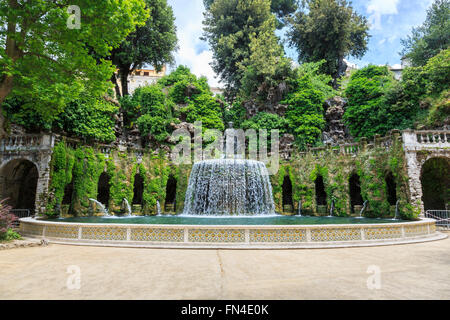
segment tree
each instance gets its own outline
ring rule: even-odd
[[[216,0],[205,13],[204,26],[204,39],[207,40],[213,52],[213,59],[212,68],[220,78],[226,85],[226,93],[228,98],[234,98],[238,90],[243,73],[242,68],[239,67],[239,63],[241,63],[250,57],[250,48],[251,36],[259,33],[264,22],[268,20],[273,15],[270,11],[270,0]]]
[[[412,34],[405,39],[402,40],[403,50],[401,54],[410,60],[413,66],[424,66],[428,60],[436,55],[442,50],[448,49],[450,45],[450,0],[436,0],[434,2],[427,12],[427,17],[423,25],[412,29]]]
[[[320,74],[319,69],[324,61],[313,63],[306,63],[295,69],[296,75],[292,85],[294,89],[287,95],[287,99],[281,103],[288,105],[285,117],[288,123],[289,132],[295,135],[296,143],[301,150],[307,149],[307,145],[316,146],[320,141],[321,136],[326,123],[323,107],[324,101],[334,95],[332,88],[328,85],[331,79],[329,75]]]
[[[298,0],[271,0],[271,6],[270,4],[271,12],[277,16],[278,20],[278,28],[282,28],[285,24],[285,19],[298,9]],[[214,2],[215,0],[204,0],[204,6],[208,11],[210,7]]]
[[[103,59],[96,59],[89,53],[93,51],[100,56],[108,56],[111,49],[119,44],[136,26],[144,23],[148,16],[143,0],[115,1],[65,0],[55,1],[33,0],[28,1],[8,0],[0,0],[0,137],[5,134],[3,113],[1,106],[10,92],[19,97],[33,98],[36,110],[46,117],[52,117],[60,113],[66,104],[79,96],[81,92],[87,91],[95,95],[103,94],[109,86],[108,82],[114,70],[110,62]],[[81,16],[79,30],[75,22],[77,18],[68,7],[78,6]]]
[[[345,91],[348,102],[343,118],[345,123],[349,128],[350,132],[353,136],[358,138],[363,137],[371,138],[376,134],[384,135],[392,129],[405,129],[412,126],[414,116],[417,111],[417,104],[415,108],[402,102],[404,93],[399,83],[394,79],[393,75],[386,66],[375,66],[371,65],[357,71],[352,75],[349,83]]]
[[[335,86],[337,80],[345,71],[344,58],[349,55],[358,58],[363,56],[366,53],[369,36],[368,32],[369,28],[366,17],[357,14],[346,0],[305,0],[301,8],[290,21],[291,25],[288,33],[289,43],[298,50],[300,62],[311,62],[323,60],[327,61],[322,67],[321,71],[333,76]]]
[[[157,71],[161,70],[164,64],[169,64],[174,62],[173,52],[177,46],[177,41],[175,19],[172,8],[167,4],[167,0],[145,0],[147,9],[150,11],[150,16],[143,27],[138,27],[135,31],[128,35],[118,48],[114,49],[111,53],[111,59],[113,63],[118,69],[118,77],[120,78],[122,95],[118,89],[116,74],[113,75],[112,80],[116,87],[116,96],[128,95],[128,84],[127,80],[130,73],[146,64],[152,65]]]
[[[267,20],[262,25],[259,33],[250,35],[250,45],[249,43],[250,56],[242,62],[238,63],[242,72],[241,89],[241,95],[245,98],[254,98],[255,96],[266,100],[268,95],[268,91],[274,88],[282,82],[292,75],[292,60],[285,57],[283,48],[280,44],[278,38],[275,34],[275,25],[276,23],[274,15]]]

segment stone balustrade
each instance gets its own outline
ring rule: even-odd
[[[403,132],[403,139],[406,147],[412,148],[417,147],[417,148],[436,147],[450,147],[450,131],[438,131],[436,130],[418,131],[407,130]]]
[[[54,145],[54,136],[45,134],[25,134],[27,135],[13,136],[9,136],[1,140],[0,141],[0,151],[30,151],[37,150],[52,149]]]

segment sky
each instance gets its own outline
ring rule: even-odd
[[[364,57],[357,59],[350,57],[346,59],[362,68],[369,64],[394,66],[400,64],[401,58],[399,53],[402,49],[400,40],[409,35],[412,28],[420,25],[425,21],[427,9],[434,0],[352,0],[353,6],[357,13],[367,16],[370,25],[370,38],[367,51]],[[207,76],[210,86],[215,87],[222,87],[210,65],[212,61],[212,54],[207,43],[201,40],[203,25],[202,26],[204,8],[202,0],[168,0],[174,11],[176,21],[179,50],[175,53],[176,65],[187,65],[196,76]],[[297,60],[297,55],[295,50],[285,45],[285,50],[288,57]],[[283,40],[283,32],[280,32],[280,36]]]

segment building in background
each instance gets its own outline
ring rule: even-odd
[[[157,82],[161,78],[166,75],[166,66],[164,66],[159,73],[156,70],[148,68],[146,69],[137,69],[133,72],[132,72],[128,78],[128,88],[129,94],[133,94],[136,89],[144,86],[151,85]],[[120,88],[120,80],[118,80]]]

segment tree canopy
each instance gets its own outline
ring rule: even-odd
[[[204,25],[204,39],[208,41],[213,53],[213,59],[212,68],[220,78],[226,85],[227,95],[233,97],[236,95],[244,72],[240,66],[245,60],[250,58],[251,52],[250,45],[252,37],[257,36],[261,31],[265,22],[270,19],[273,15],[270,10],[271,0],[216,0],[211,5],[205,14]]]
[[[368,32],[369,28],[367,20],[364,16],[357,14],[347,0],[305,0],[301,8],[290,21],[290,29],[288,33],[289,43],[298,50],[300,62],[314,62],[322,60],[326,61],[321,70],[336,79],[342,75],[345,71],[343,60],[348,55],[359,58],[366,53],[369,36]]]
[[[172,8],[167,4],[167,0],[145,0],[146,7],[151,13],[144,26],[136,28],[136,31],[129,34],[119,47],[112,50],[111,55],[111,59],[113,63],[118,69],[118,75],[121,80],[121,94],[117,87],[117,82],[115,76],[113,76],[113,82],[115,82],[117,96],[128,95],[128,84],[127,80],[130,73],[146,64],[152,65],[159,72],[164,64],[169,64],[174,62],[173,52],[176,48],[177,42],[175,19]]]
[[[46,117],[51,117],[60,113],[66,104],[76,98],[83,92],[88,91],[92,94],[102,95],[110,85],[107,81],[114,70],[110,61],[96,58],[89,53],[95,52],[100,56],[108,56],[111,49],[119,44],[138,25],[142,25],[149,16],[143,0],[115,1],[66,0],[56,1],[34,0],[27,1],[9,0],[0,0],[0,137],[4,134],[3,114],[1,105],[11,92],[16,96],[26,98],[33,98],[33,104],[37,111]],[[78,6],[81,15],[79,28],[71,23],[78,18],[69,10],[69,6]]]
[[[270,8],[271,12],[275,14],[278,20],[277,27],[280,28],[284,26],[287,18],[297,10],[299,5],[299,0],[271,0]],[[206,9],[209,10],[210,6],[216,1],[214,0],[203,0]]]
[[[427,12],[427,17],[423,25],[412,29],[412,33],[407,38],[402,40],[403,50],[401,54],[408,58],[414,66],[424,66],[428,60],[436,55],[442,50],[449,48],[450,44],[450,0],[436,0],[434,2]]]

